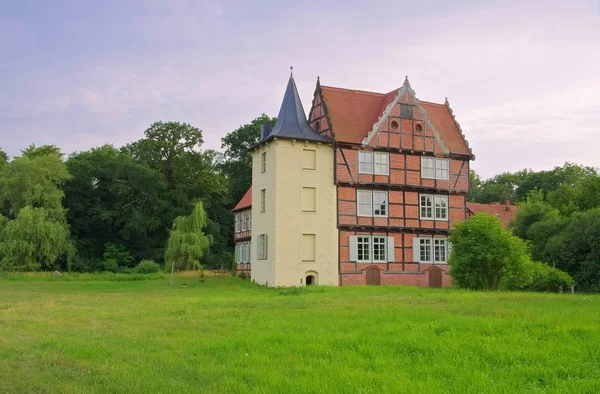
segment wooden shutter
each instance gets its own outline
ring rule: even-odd
[[[388,237],[387,240],[387,261],[389,262],[393,262],[395,261],[394,244],[394,238],[392,237]]]
[[[264,258],[267,259],[268,257],[268,235],[266,234],[264,235],[265,239],[265,253]]]
[[[355,262],[358,260],[358,253],[357,240],[357,236],[351,236],[349,237],[350,243],[350,261]]]
[[[260,260],[261,256],[260,257],[261,243],[261,235],[257,235],[259,236],[255,238],[256,240],[257,245],[256,250],[257,256],[257,260]]]
[[[418,237],[414,237],[413,240],[412,245],[413,243],[413,262],[420,262],[420,246],[419,239]]]

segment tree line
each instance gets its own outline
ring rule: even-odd
[[[513,173],[503,173],[489,179],[483,180],[474,172],[470,173],[471,185],[469,200],[482,203],[510,200],[518,205],[518,213],[510,228],[513,237],[520,238],[512,241],[515,248],[503,248],[513,253],[513,257],[506,260],[506,267],[512,266],[511,271],[516,273],[514,263],[520,261],[525,263],[519,265],[520,279],[529,277],[527,267],[537,275],[553,276],[556,280],[553,284],[570,282],[556,270],[567,272],[573,279],[580,291],[600,292],[600,175],[597,169],[570,163],[566,163],[551,170],[539,171],[524,170]],[[491,255],[489,251],[497,251],[496,246],[498,237],[487,237],[486,233],[478,230],[477,235],[480,239],[490,239],[479,252],[475,247],[469,248],[466,253],[456,258],[456,262],[470,260],[464,256],[471,255],[471,260],[478,261],[473,256]],[[478,223],[486,222],[488,230],[493,226],[498,232],[498,226],[490,224],[495,220],[478,218]],[[454,236],[457,243],[462,242],[457,237],[463,232],[467,238],[468,231],[459,231]],[[540,262],[545,266],[531,265],[528,261]],[[481,280],[478,285],[466,287],[486,287]],[[515,286],[516,281],[504,281],[512,284],[505,287]],[[494,258],[496,263],[501,262],[501,258]],[[481,248],[484,243],[480,241],[477,246]],[[507,254],[498,253],[506,258]],[[474,279],[468,274],[469,280]],[[477,226],[473,223],[467,226]]]
[[[223,153],[203,148],[203,131],[189,124],[176,122],[155,122],[144,133],[144,138],[121,147],[106,145],[65,156],[58,146],[31,146],[23,150],[20,155],[11,159],[0,148],[0,270],[14,271],[59,270],[81,272],[104,271],[126,272],[145,259],[163,262],[170,235],[179,217],[179,228],[183,226],[183,218],[192,215],[200,204],[207,216],[199,221],[211,246],[203,245],[202,265],[209,267],[230,266],[233,258],[232,208],[251,184],[251,159],[247,149],[258,141],[261,123],[274,123],[276,119],[263,115],[228,134],[222,139]]]

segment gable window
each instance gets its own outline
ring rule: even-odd
[[[417,238],[419,237],[413,239],[413,258],[415,262],[424,263],[446,264],[448,260],[449,254],[451,248],[447,238]]]
[[[266,171],[266,152],[262,152],[261,155],[261,173],[267,172]]]
[[[240,215],[241,214],[237,213],[235,215],[235,232],[238,233],[240,232]]]
[[[449,159],[444,159],[428,157],[421,157],[421,177],[428,179],[449,180]]]
[[[261,212],[265,212],[266,208],[266,189],[262,189],[261,192],[261,201],[260,210]]]
[[[359,173],[366,174],[372,174],[373,172],[373,157],[372,152],[367,152],[359,151]]]
[[[379,152],[359,151],[358,157],[359,159],[359,173],[364,174],[389,175],[389,154],[386,152]]]
[[[412,119],[413,117],[413,106],[409,104],[401,104],[403,103],[400,104],[401,110],[401,117],[405,118],[409,118]]]
[[[439,220],[448,220],[448,196],[431,195],[427,194],[420,194],[420,219]],[[435,210],[433,209],[435,204]]]
[[[373,217],[387,217],[388,213],[388,195],[387,191],[379,191],[357,190],[357,210],[358,216]]]
[[[268,243],[268,238],[267,234],[260,234],[258,239],[257,258],[259,260],[263,260],[267,259]]]
[[[358,235],[349,237],[350,245],[350,261],[359,262],[394,262],[394,238],[392,237],[380,236]]]

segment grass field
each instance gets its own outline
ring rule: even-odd
[[[477,393],[540,392],[600,393],[600,296],[514,293],[478,293],[449,289],[419,289],[403,287],[370,287],[267,289],[229,277],[209,277],[203,285],[169,288],[167,279],[129,282],[0,279],[0,393],[28,392],[207,393],[325,393],[444,392]]]

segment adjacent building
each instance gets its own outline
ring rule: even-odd
[[[277,122],[273,129],[264,125],[259,143],[252,149],[253,165],[253,186],[236,207],[236,250],[248,248],[238,260],[241,270],[248,270],[248,252],[252,279],[270,286],[393,284],[439,287],[450,285],[447,262],[451,247],[447,239],[454,222],[465,220],[467,213],[466,197],[469,190],[469,167],[474,157],[446,99],[443,104],[419,101],[407,78],[401,87],[388,93],[379,93],[322,86],[318,80],[307,119],[292,75],[289,80]],[[241,218],[251,205],[252,229],[242,226]]]

